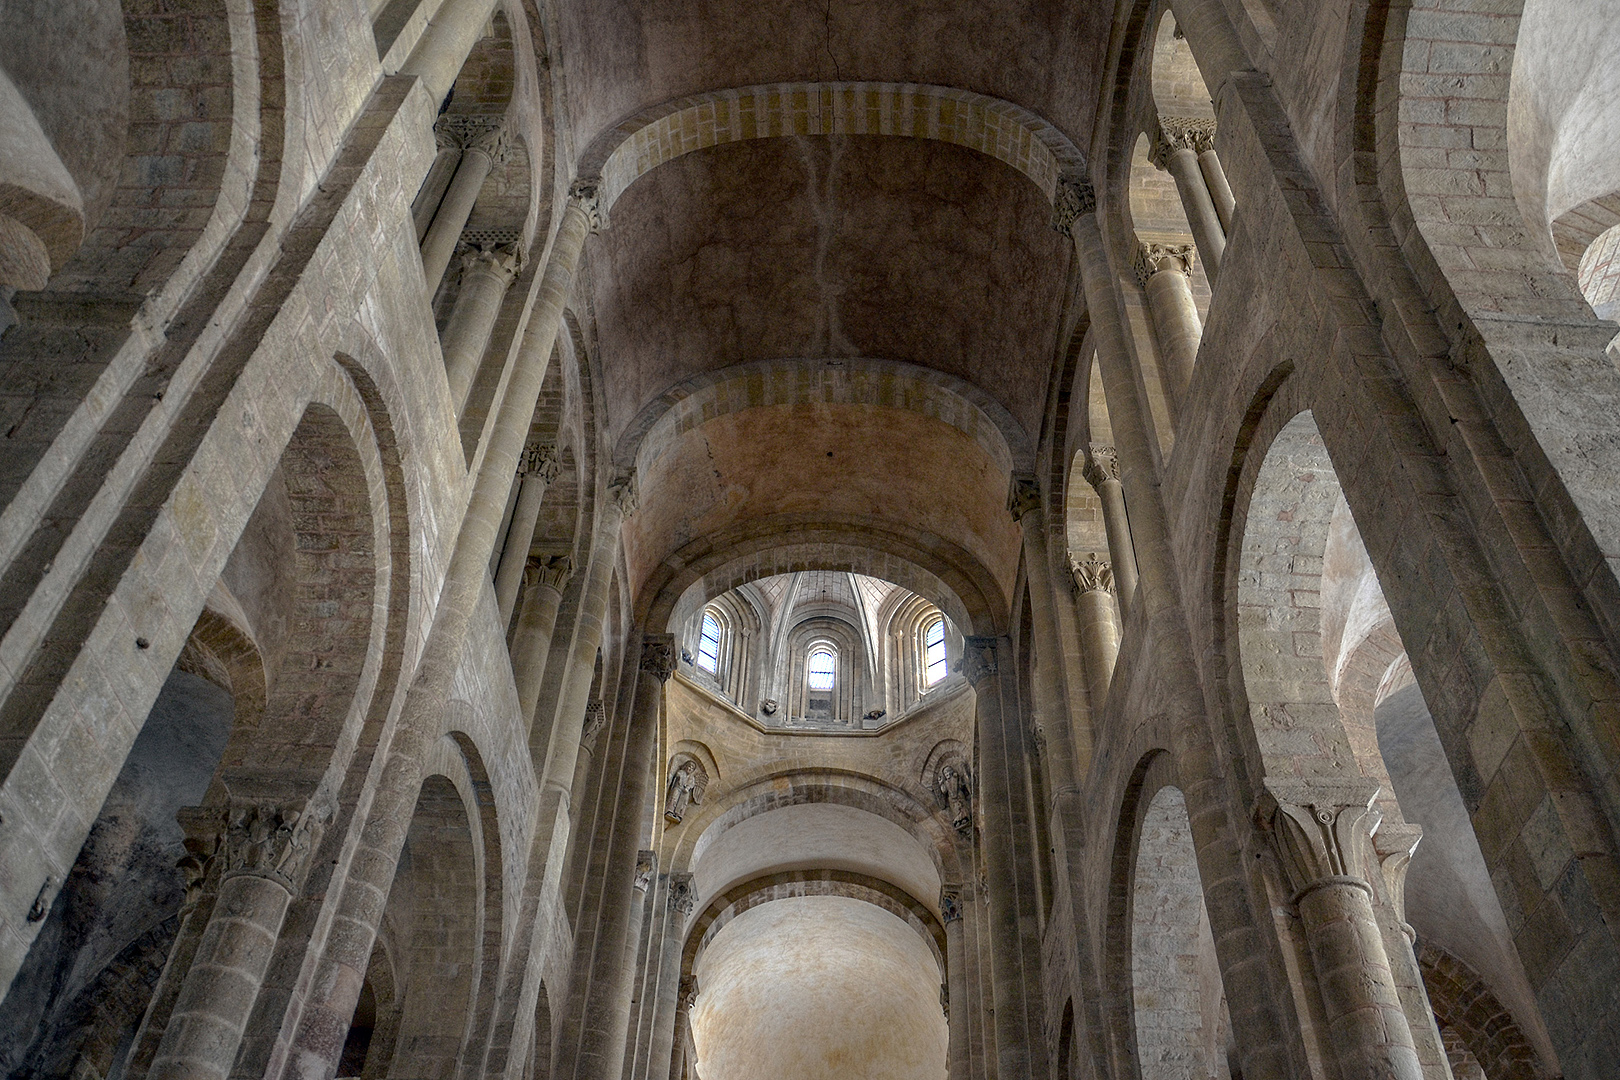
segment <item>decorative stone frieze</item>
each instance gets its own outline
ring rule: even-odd
[[[964,640],[964,655],[957,668],[967,679],[969,683],[976,686],[983,679],[997,674],[997,639],[993,637],[966,636]]]
[[[655,851],[643,849],[638,854],[634,884],[635,889],[644,893],[648,890],[657,869],[657,855]]]
[[[622,517],[628,518],[634,515],[639,505],[635,472],[633,468],[613,476],[608,485],[608,495],[620,512]]]
[[[1039,509],[1041,505],[1041,493],[1039,484],[1033,473],[1014,473],[1010,481],[1007,505],[1010,514],[1015,522],[1022,520],[1025,515]]]
[[[1138,282],[1144,289],[1154,274],[1167,271],[1177,272],[1190,276],[1194,265],[1196,248],[1193,243],[1171,244],[1152,242],[1143,242],[1138,245],[1133,267]]]
[[[690,915],[695,909],[697,898],[692,873],[672,873],[669,877],[669,890],[668,903],[671,910],[683,915]]]
[[[544,586],[560,592],[571,578],[574,571],[574,563],[571,555],[553,555],[549,556],[531,556],[525,563],[525,586]]]
[[[662,683],[667,682],[675,671],[677,652],[673,634],[646,634],[644,638],[643,647],[639,667],[640,671],[654,676]]]
[[[1216,130],[1216,121],[1212,118],[1160,117],[1155,139],[1149,154],[1149,161],[1158,168],[1167,170],[1169,155],[1184,149],[1199,153],[1212,149]]]
[[[560,473],[561,466],[558,447],[554,442],[541,444],[528,444],[520,460],[518,475],[521,477],[532,476],[538,477],[548,484],[555,480]]]
[[[1096,489],[1100,491],[1103,484],[1110,481],[1120,482],[1120,470],[1116,447],[1105,444],[1090,444],[1083,471],[1084,478]]]
[[[1087,177],[1080,175],[1068,174],[1059,177],[1054,194],[1054,205],[1052,223],[1054,229],[1066,236],[1070,235],[1073,222],[1083,215],[1094,212],[1096,207],[1095,190]]]
[[[1380,788],[1374,780],[1358,777],[1343,780],[1281,777],[1267,777],[1259,811],[1260,824],[1269,831],[1296,900],[1302,895],[1327,884],[1354,884],[1371,893],[1371,883],[1382,867],[1372,839],[1381,821],[1381,813],[1371,808]]]
[[[1115,585],[1111,562],[1101,559],[1094,551],[1083,558],[1070,556],[1070,569],[1076,595],[1092,592],[1114,593]]]

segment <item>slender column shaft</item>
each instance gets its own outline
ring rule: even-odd
[[[461,157],[461,145],[442,120],[434,125],[438,152],[413,203],[412,213],[418,245],[422,242],[450,183]]]
[[[464,140],[464,149],[453,177],[423,239],[421,248],[427,295],[429,299],[436,293],[452,258],[483,185],[496,160],[504,153],[505,139],[504,123],[499,119],[470,118],[458,131]]]
[[[1094,443],[1090,448],[1083,475],[1097,492],[1101,503],[1111,565],[1121,612],[1129,612],[1134,599],[1138,577],[1134,545],[1127,513],[1118,457],[1114,447]],[[1123,421],[1110,410],[1110,418],[1117,427]]]
[[[975,690],[977,728],[980,747],[979,799],[982,809],[984,836],[996,839],[981,846],[987,864],[991,982],[993,993],[993,1027],[998,1080],[1027,1080],[1032,1074],[1033,1046],[1027,1020],[1024,933],[1020,918],[1020,878],[1019,851],[1027,852],[1027,822],[1022,821],[1022,742],[1015,725],[1005,713],[1003,680],[999,670],[1000,639],[992,637],[967,637],[962,670]]]
[[[529,560],[524,576],[528,586],[519,620],[514,633],[511,652],[521,712],[527,728],[532,731],[562,597],[562,590],[573,571],[573,559],[568,556],[554,556],[544,560]]]
[[[473,47],[482,38],[496,7],[496,0],[444,0],[421,39],[400,70],[401,74],[420,76],[435,103],[442,103],[453,85]]]
[[[1200,168],[1223,230],[1230,235],[1235,208],[1235,199],[1217,153],[1212,145],[1199,148],[1198,155]]]
[[[608,830],[607,843],[594,844],[584,903],[575,937],[574,965],[570,991],[570,1029],[559,1046],[553,1075],[561,1080],[619,1080],[622,1074],[630,1007],[632,955],[629,949],[636,897],[634,885],[642,817],[658,730],[665,683],[675,668],[675,648],[672,634],[644,635],[636,662],[638,673],[628,723],[619,727],[618,768],[603,773],[603,781],[615,784],[606,821],[597,823]]]
[[[1075,730],[1062,687],[1062,652],[1060,648],[1046,534],[1046,523],[1038,484],[1032,474],[1014,474],[1008,508],[1021,527],[1037,657],[1033,679],[1042,726],[1051,745],[1052,778],[1051,798],[1078,787],[1077,779],[1089,765],[1092,748],[1091,732]]]
[[[1075,602],[1090,693],[1094,715],[1100,712],[1107,695],[1119,647],[1119,630],[1114,616],[1113,577],[1111,565],[1092,554],[1085,560],[1076,559],[1070,564],[1075,586]]]
[[[969,1034],[970,1012],[968,998],[967,962],[961,893],[955,890],[944,890],[940,902],[945,925],[948,1016],[948,1080],[970,1080],[969,1058],[970,1044]]]
[[[442,348],[453,409],[459,420],[475,381],[507,291],[519,268],[520,258],[516,244],[486,249],[472,248],[463,253],[461,284],[452,313],[442,336]]]
[[[1225,232],[1198,159],[1197,144],[1213,132],[1213,121],[1168,117],[1161,117],[1157,137],[1150,153],[1150,160],[1158,167],[1170,172],[1175,181],[1191,231],[1211,286],[1215,284],[1226,243]]]
[[[1185,410],[1187,390],[1191,380],[1200,342],[1202,329],[1190,282],[1193,254],[1191,245],[1139,244],[1135,268],[1138,279],[1145,289],[1160,351],[1165,367],[1164,375],[1173,410],[1178,421]]]
[[[303,1007],[291,1045],[279,1048],[265,1075],[326,1080],[338,1059],[357,1002],[378,925],[421,785],[423,761],[436,733],[488,568],[517,460],[527,435],[586,237],[598,221],[595,183],[577,180],[563,212],[504,395],[442,585],[436,614],[389,744],[357,852],[342,883],[333,929],[311,985],[318,988]]]
[[[506,536],[504,547],[495,577],[495,590],[502,626],[509,626],[522,583],[535,528],[547,488],[561,470],[554,443],[527,447],[518,473],[519,493]]]
[[[218,858],[226,859],[224,876],[210,917],[183,982],[147,1077],[153,1080],[224,1080],[229,1076],[254,1005],[259,995],[295,888],[302,879],[314,837],[308,814],[247,807],[233,812]]]

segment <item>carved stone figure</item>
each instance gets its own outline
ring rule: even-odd
[[[664,821],[670,824],[680,824],[680,820],[687,814],[687,806],[703,801],[703,789],[708,786],[708,773],[695,758],[688,758],[677,765],[664,786]]]
[[[650,850],[640,850],[638,856],[634,884],[634,888],[645,893],[650,886],[657,869],[657,857],[655,852]]]
[[[761,712],[768,716],[773,715],[779,710],[779,702],[775,699],[766,698],[761,702]]]
[[[967,833],[972,826],[971,793],[963,766],[947,764],[940,769],[936,785],[938,791],[944,798],[949,811],[952,826],[960,833]]]

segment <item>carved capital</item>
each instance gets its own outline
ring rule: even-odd
[[[690,1011],[694,1004],[699,992],[698,982],[695,975],[684,975],[679,979],[677,1005],[678,1009]]]
[[[1024,516],[1039,509],[1041,505],[1041,493],[1038,481],[1033,473],[1014,473],[1011,477],[1007,502],[1008,510],[1015,522],[1022,521]]]
[[[677,652],[673,634],[645,634],[639,667],[642,672],[653,675],[662,683],[667,681],[675,671]]]
[[[537,476],[548,484],[555,480],[560,472],[561,466],[558,448],[555,443],[527,445],[519,462],[519,476]]]
[[[319,838],[320,822],[317,815],[309,811],[269,806],[232,807],[224,843],[224,877],[255,876],[267,878],[295,893],[301,885]]]
[[[605,209],[602,204],[600,194],[601,181],[599,177],[582,177],[573,181],[569,190],[569,198],[580,207],[586,216],[590,232],[595,234],[605,230],[608,226]]]
[[[587,703],[583,720],[581,739],[582,745],[590,743],[595,738],[605,725],[605,704],[600,698]]]
[[[1098,553],[1089,553],[1084,559],[1074,556],[1070,556],[1070,570],[1073,578],[1076,595],[1092,592],[1114,593],[1116,587],[1110,562],[1099,558]]]
[[[460,256],[460,271],[464,279],[473,274],[485,274],[497,279],[503,286],[508,285],[521,269],[523,258],[523,249],[519,242],[513,241],[494,243],[464,237],[457,245]]]
[[[639,502],[635,472],[633,468],[613,476],[608,486],[608,495],[624,519],[633,516],[638,508]]]
[[[962,916],[962,898],[960,892],[954,889],[942,889],[939,898],[939,904],[942,921],[948,924],[959,920]]]
[[[1257,817],[1270,834],[1296,898],[1326,884],[1357,884],[1371,892],[1370,883],[1381,868],[1373,842],[1382,814],[1371,808],[1380,788],[1375,781],[1359,777],[1340,780],[1282,777],[1267,777]]]
[[[1150,162],[1159,169],[1167,169],[1170,156],[1176,152],[1186,150],[1198,153],[1212,148],[1217,123],[1211,118],[1161,117],[1149,158]]]
[[[997,638],[993,637],[967,636],[964,640],[964,655],[957,668],[966,677],[970,684],[977,686],[981,680],[997,674]]]
[[[1423,831],[1420,825],[1413,823],[1385,823],[1373,835],[1373,845],[1379,861],[1383,894],[1404,924],[1405,916],[1405,882],[1411,859],[1422,837]],[[1409,934],[1416,933],[1405,927]]]
[[[1103,485],[1110,481],[1117,482],[1121,479],[1116,447],[1104,444],[1091,444],[1089,450],[1083,472],[1084,478],[1100,493]]]
[[[670,910],[689,916],[695,908],[697,899],[692,873],[671,873],[669,877],[669,891],[668,902]]]
[[[1192,243],[1172,244],[1141,242],[1138,247],[1134,262],[1134,270],[1139,284],[1145,288],[1152,277],[1159,272],[1179,272],[1190,277],[1195,257],[1195,247]]]
[[[526,587],[543,586],[561,592],[574,572],[574,562],[570,555],[553,555],[542,557],[531,557],[526,560],[524,575]]]
[[[1089,179],[1083,175],[1067,174],[1059,177],[1054,193],[1053,228],[1066,236],[1070,235],[1073,223],[1082,215],[1094,212],[1096,206],[1095,191]]]
[[[489,156],[493,164],[500,164],[504,159],[508,147],[507,130],[504,117],[479,115],[450,114],[440,117],[435,124],[435,138],[441,149],[458,147],[464,151],[479,151]]]
[[[634,884],[634,888],[645,893],[649,887],[657,869],[657,857],[656,852],[643,849],[638,852]]]

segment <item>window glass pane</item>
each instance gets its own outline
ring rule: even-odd
[[[945,647],[943,619],[936,619],[928,627],[925,633],[925,684],[931,686],[943,679],[949,673]]]
[[[818,649],[809,656],[807,683],[811,690],[829,690],[834,686],[835,655],[828,649]]]
[[[718,622],[712,615],[705,613],[703,620],[697,662],[699,667],[711,673],[717,673],[720,647],[720,630]]]

